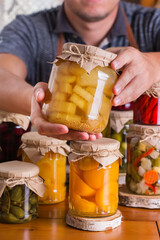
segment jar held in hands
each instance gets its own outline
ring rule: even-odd
[[[117,56],[114,54],[92,46],[88,46],[79,44],[68,43],[64,45],[62,55],[58,56],[55,62],[54,62],[48,86],[51,94],[49,94],[43,106],[42,111],[46,119],[50,122],[64,124],[69,128],[74,130],[83,131],[94,134],[103,131],[108,122],[108,120],[111,108],[111,103],[113,96],[112,89],[117,79],[117,74],[108,64]]]

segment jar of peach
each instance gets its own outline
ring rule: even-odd
[[[119,165],[122,155],[119,151],[120,144],[117,140],[106,138],[102,138],[104,139],[99,139],[94,142],[88,141],[71,141],[70,145],[71,149],[71,153],[69,154],[70,168],[69,191],[69,210],[71,214],[83,217],[96,217],[109,216],[115,214],[117,210],[118,204],[118,187]]]
[[[44,183],[46,187],[46,189],[43,197],[39,197],[39,204],[51,204],[61,202],[65,200],[66,194],[66,157],[69,152],[69,147],[66,143],[66,141],[63,141],[49,137],[40,135],[36,132],[31,132],[23,134],[22,139],[23,143],[21,147],[22,151],[22,160],[25,162],[30,162],[35,164],[39,167],[40,171],[39,175],[44,179]]]
[[[104,130],[107,124],[112,104],[111,104],[113,96],[112,89],[117,79],[117,73],[110,67],[110,63],[116,56],[116,55],[96,47],[72,43],[66,43],[63,47],[62,55],[58,56],[54,62],[48,85],[48,91],[46,95],[45,103],[43,104],[42,111],[45,118],[50,122],[63,124],[71,129],[88,132],[89,133],[98,133]]]

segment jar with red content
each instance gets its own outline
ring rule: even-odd
[[[4,162],[14,160],[16,159],[21,160],[21,156],[18,157],[17,154],[19,148],[21,144],[21,137],[25,132],[30,131],[30,122],[28,117],[23,115],[10,113],[0,112],[0,158],[0,162]]]
[[[134,103],[133,108],[134,112],[133,121],[135,124],[139,124],[156,125],[160,125],[160,83],[156,83],[146,92],[137,99]]]
[[[112,106],[112,110],[121,111],[126,111],[133,110],[133,102],[131,102],[120,106],[114,107],[116,106]]]
[[[122,156],[122,155],[119,151],[119,142],[113,139],[106,138],[102,138],[95,141],[96,142],[86,141],[71,141],[70,145],[71,149],[71,153],[69,154],[70,168],[69,193],[69,212],[74,215],[82,217],[96,217],[109,216],[115,214],[117,210],[118,204],[118,186],[119,166],[119,162]]]

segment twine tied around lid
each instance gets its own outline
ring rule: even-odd
[[[154,137],[160,137],[160,133],[157,133],[153,128],[149,128],[144,130],[144,135],[143,135],[141,140],[139,141],[141,142],[146,141],[150,139],[151,141],[153,138]]]

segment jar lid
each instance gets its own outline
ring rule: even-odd
[[[49,137],[42,135],[41,135],[36,132],[28,132],[23,134],[21,139],[23,143],[28,144],[26,145],[30,145],[34,146],[33,145],[37,147],[44,147],[54,145],[65,145],[66,143],[66,141],[57,139],[55,138]]]
[[[132,110],[126,111],[120,111],[112,110],[110,116],[110,125],[113,130],[117,133],[119,133],[124,127],[126,123],[132,120],[133,120],[133,112]]]
[[[159,98],[160,96],[160,82],[156,82],[158,83],[153,84],[150,89],[145,92],[145,94],[146,94],[150,97]]]
[[[123,156],[120,152],[119,150],[120,144],[120,142],[114,139],[106,138],[101,138],[103,139],[98,139],[95,141],[72,141],[70,142],[71,152],[68,157],[69,159],[69,161],[77,161],[85,157],[91,157],[99,163],[100,163],[99,170],[100,168],[104,168],[107,166],[111,164]]]
[[[39,170],[38,166],[34,165],[35,164],[24,162],[18,161],[14,160],[16,161],[12,161],[1,163],[0,164],[0,177],[7,178],[29,178],[37,176],[39,174]]]
[[[13,113],[11,113],[0,110],[0,123],[5,122],[11,122],[19,126],[25,130],[27,130],[28,127],[30,122],[30,117],[25,115]]]
[[[133,110],[122,111],[118,110],[120,111],[114,110],[112,110],[110,116],[112,118],[119,118],[117,119],[122,118],[133,119]]]
[[[141,125],[132,123],[128,126],[131,126],[129,127],[129,131],[130,131],[141,134],[145,134],[150,135],[154,134],[158,133],[156,134],[160,133],[160,126],[150,125]]]
[[[98,139],[95,141],[71,141],[70,143],[70,147],[76,151],[94,152],[101,151],[99,150],[104,150],[113,151],[119,149],[120,145],[120,142],[114,139],[108,138],[100,138],[102,139]]]
[[[68,42],[63,45],[63,49],[62,54],[56,57],[56,59],[60,59],[66,60],[73,61],[80,65],[80,67],[84,68],[88,73],[94,68],[99,65],[99,66],[103,67],[107,66],[115,59],[117,55],[113,53],[94,46],[89,45],[79,44]],[[55,61],[56,62],[58,60],[55,60]]]

